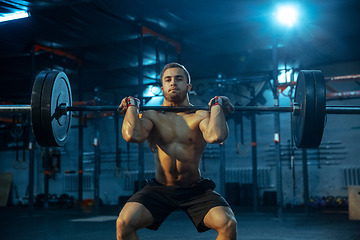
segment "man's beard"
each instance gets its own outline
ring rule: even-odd
[[[187,96],[188,91],[187,90],[185,91],[181,91],[174,93],[170,93],[168,92],[163,94],[165,99],[170,102],[177,103],[177,104],[182,103]]]

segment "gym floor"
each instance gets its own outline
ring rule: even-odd
[[[35,208],[32,216],[29,216],[27,207],[12,206],[14,207],[0,207],[0,240],[46,240],[50,239],[54,240],[67,239],[75,240],[78,239],[93,239],[112,240],[116,239],[115,234],[115,220],[121,207],[119,206],[101,206],[99,216],[94,217],[91,213],[86,213],[76,208],[68,208],[50,207],[47,209]],[[347,210],[319,210],[311,209],[310,213],[305,214],[303,209],[284,209],[281,219],[274,216],[276,209],[272,208],[253,213],[252,209],[241,207],[235,207],[234,210],[238,223],[238,239],[251,240],[277,240],[281,239],[292,240],[310,239],[319,240],[356,240],[360,239],[360,221],[350,221],[348,218]],[[159,229],[158,231],[154,231],[146,229],[138,230],[139,239],[185,240],[194,239],[202,239],[207,240],[216,238],[216,232],[211,230],[204,233],[198,233],[184,212],[177,211],[172,213]]]

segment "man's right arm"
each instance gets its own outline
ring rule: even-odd
[[[123,137],[127,142],[140,143],[144,142],[148,137],[151,130],[154,124],[149,119],[145,118],[141,118],[141,114],[139,112],[138,104],[133,104],[139,101],[138,99],[129,97],[130,98],[124,98],[121,103],[118,110],[121,113],[125,113],[125,115],[122,127],[122,133]]]
[[[227,137],[229,132],[228,127],[225,116],[225,114],[232,112],[234,108],[229,99],[225,96],[218,97],[218,96],[210,100],[209,105],[210,109],[210,113],[208,117],[203,119],[198,126],[203,134],[204,140],[209,143],[220,143],[224,141]]]

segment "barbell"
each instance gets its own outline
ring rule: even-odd
[[[71,125],[71,111],[117,111],[118,106],[72,106],[72,97],[70,83],[66,73],[59,71],[41,71],[35,79],[33,86],[30,105],[0,105],[0,113],[28,113],[30,112],[33,132],[36,140],[40,146],[49,147],[60,147],[65,145]],[[235,111],[276,112],[287,112],[291,113],[294,127],[293,132],[295,144],[297,148],[316,148],[320,145],[323,133],[325,118],[326,114],[360,114],[360,106],[326,106],[326,92],[324,76],[320,70],[301,70],[298,76],[295,91],[294,103],[292,107],[246,106],[235,106]],[[208,106],[171,107],[161,106],[140,106],[140,111],[152,110],[161,111],[181,112],[186,111],[209,110]]]

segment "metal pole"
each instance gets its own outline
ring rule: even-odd
[[[35,156],[34,149],[36,142],[35,144],[34,136],[32,131],[30,131],[29,138],[29,186],[28,207],[28,215],[32,217],[34,210],[34,201],[33,203],[34,197],[34,180],[35,160]],[[34,46],[31,51],[31,79],[34,79],[35,73],[35,51]]]
[[[78,196],[79,210],[83,209],[82,208],[83,194],[83,151],[84,153],[83,146],[83,142],[84,144],[83,137],[83,122],[82,124],[83,111],[79,111],[79,130],[78,135],[79,133],[78,140],[78,151],[79,149],[78,156]],[[83,93],[82,68],[80,65],[79,70],[79,101],[83,101]]]
[[[225,166],[225,144],[224,142],[219,145],[220,151],[220,167],[219,165],[220,171],[219,175],[220,179],[220,194],[225,197],[226,191],[225,187],[226,189],[225,174],[226,174],[225,171],[226,171]]]
[[[277,197],[277,206],[278,204],[277,214],[276,214],[278,218],[282,219],[283,196],[282,187],[282,167],[281,160],[280,137],[280,116],[279,112],[274,112],[274,141],[275,145],[276,167],[276,175]],[[273,74],[273,78],[274,84],[273,83],[274,103],[274,107],[279,106],[278,89],[277,91],[278,79],[278,56],[277,37],[277,33],[275,24],[273,25],[272,48]]]
[[[221,195],[225,196],[226,192],[226,183],[225,178],[226,174],[225,159],[225,141],[221,143],[219,147],[220,149],[220,151],[219,151],[221,155],[220,158],[220,174],[219,172],[220,180],[220,191]],[[220,88],[220,95],[223,95],[223,88]]]
[[[143,38],[142,29],[143,27],[141,23],[139,25],[139,31],[138,42],[139,46],[138,61],[138,91],[140,103],[143,104],[143,52],[144,51],[143,46]],[[142,180],[144,180],[145,176],[144,171],[144,148],[143,144],[139,144],[139,151],[138,160],[139,164],[138,169],[138,184],[137,189],[140,189],[140,185]]]
[[[252,148],[252,171],[253,191],[253,211],[256,212],[258,211],[258,192],[257,173],[257,149],[256,130],[256,114],[252,112],[251,117],[251,136],[252,144],[251,142]],[[251,104],[254,105],[255,103],[255,99],[254,101],[255,95],[255,91],[253,86],[250,91],[251,93]]]
[[[308,200],[309,202],[309,193],[308,176],[307,158],[307,150],[308,149],[304,148],[302,150],[302,159],[303,171],[303,175],[304,193],[303,197],[304,199],[305,213],[309,214]]]
[[[116,162],[116,168],[120,168],[121,170],[121,162],[120,155],[119,140],[120,133],[119,120],[119,116],[117,113],[114,118],[115,123],[114,121],[115,135],[116,139],[115,144]],[[119,102],[118,96],[116,94],[115,97],[115,102]]]
[[[45,157],[43,157],[44,176],[44,206],[43,206],[46,210],[48,207],[48,203],[49,189],[50,171],[50,160],[49,147],[45,147],[43,148],[45,152]]]
[[[36,142],[35,144],[33,133],[32,135],[32,131],[30,131],[29,148],[29,187],[28,206],[28,215],[31,216],[33,215],[34,209],[34,180],[35,162],[35,153],[34,149]]]
[[[94,148],[94,199],[94,215],[97,216],[99,215],[99,193],[100,163],[100,148],[99,146],[100,134],[99,130],[100,126],[100,121],[99,112],[95,112],[95,129]],[[95,99],[95,103],[96,105],[99,99],[99,91],[96,87],[95,91],[95,95],[96,95]]]
[[[293,184],[293,194],[294,198],[296,194],[296,180],[295,161],[295,156],[294,149],[295,151],[294,142],[294,125],[293,116],[294,115],[290,114],[290,130],[289,152],[291,156],[290,157],[290,169],[292,170]],[[290,82],[294,82],[294,72],[292,72]],[[293,106],[293,98],[294,97],[290,96],[290,106]],[[293,89],[294,88],[291,88],[291,94]]]

